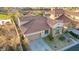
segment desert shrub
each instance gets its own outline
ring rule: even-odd
[[[43,15],[43,13],[38,11],[31,13],[36,16]]]
[[[65,32],[64,30],[64,34],[68,33],[67,29]]]
[[[23,35],[21,33],[20,35],[20,39],[23,40],[25,39]]]
[[[50,41],[54,39],[55,38],[51,35],[53,34],[49,34],[47,37]]]
[[[62,34],[59,38],[59,40],[64,41],[65,38]]]

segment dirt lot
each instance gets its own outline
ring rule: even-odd
[[[11,47],[11,49],[15,50],[16,48],[16,44],[17,46],[20,42],[19,36],[15,26],[13,23],[5,23],[7,24],[0,25],[0,49],[1,51],[4,47],[5,49],[5,50],[9,48],[7,47]]]

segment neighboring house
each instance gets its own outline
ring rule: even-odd
[[[74,26],[75,27],[77,23],[78,22],[74,21],[71,17],[69,17],[65,10],[57,8],[51,10],[51,15],[49,20],[47,21],[49,25],[52,29],[52,33],[54,36],[57,35],[62,34],[62,32],[69,28],[72,28]]]
[[[63,14],[57,18],[53,19],[55,20],[52,19],[48,20],[48,23],[52,29],[52,32],[54,36],[56,32],[57,34],[59,34],[57,33],[62,34],[62,32],[66,30],[67,28],[72,27],[73,22],[72,19],[71,19],[64,14]]]
[[[66,11],[65,13],[70,17],[71,17],[74,22],[74,23],[76,26],[74,27],[79,28],[79,10],[75,10],[77,11]]]
[[[47,20],[49,20],[45,17],[41,16],[26,16],[22,18],[21,21],[21,28],[23,32],[25,35],[25,36],[29,37],[27,38],[31,40],[36,39],[42,37],[43,37],[47,36],[50,32],[50,28],[48,24],[47,25]]]
[[[20,21],[21,23],[21,28],[23,32],[25,35],[25,36],[29,37],[27,38],[31,40],[36,39],[41,37],[45,37],[49,34],[52,33],[53,37],[54,36],[61,34],[62,34],[62,32],[69,28],[72,28],[74,25],[75,27],[78,22],[75,21],[70,17],[68,15],[65,11],[65,10],[57,8],[53,8],[55,9],[51,9],[50,16],[49,18],[44,15],[45,16],[26,16],[22,17]]]
[[[62,9],[58,8],[53,8],[55,9],[51,8],[50,14],[51,14],[50,18],[54,19],[60,16],[66,12]]]
[[[11,23],[11,19],[0,19],[0,25],[2,25],[8,22]]]

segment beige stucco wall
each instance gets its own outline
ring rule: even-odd
[[[26,35],[28,39],[28,40],[32,40],[37,39],[41,37],[45,37],[50,33],[50,29],[46,29],[48,30],[48,34],[45,34],[45,30],[39,31],[34,33],[28,34],[26,34]]]
[[[55,17],[52,13],[50,16],[51,19],[55,19]]]
[[[41,33],[39,33],[32,35],[26,37],[30,40],[33,40],[38,38],[41,37]]]

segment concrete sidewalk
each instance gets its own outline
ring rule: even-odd
[[[38,38],[40,39],[36,39],[30,43],[30,48],[31,46],[32,51],[52,51],[52,49],[44,42],[42,38]]]

